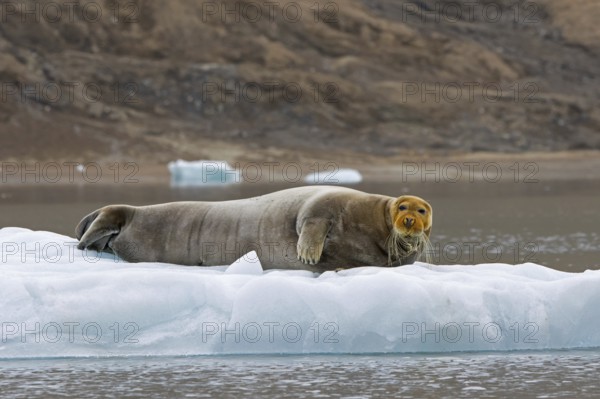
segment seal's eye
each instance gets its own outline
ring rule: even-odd
[[[422,208],[418,210],[419,213],[424,215],[425,213],[426,215],[426,210]]]
[[[400,205],[399,208],[400,211],[403,211],[407,209],[408,208],[404,205]]]

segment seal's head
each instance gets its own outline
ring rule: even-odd
[[[388,244],[388,250],[390,261],[395,260],[408,254],[415,251],[422,252],[429,244],[429,237],[432,226],[432,209],[431,205],[420,197],[405,195],[397,198],[390,203],[389,209],[390,219],[392,223]]]
[[[390,210],[394,230],[404,238],[418,237],[424,234],[429,236],[432,224],[432,209],[431,205],[420,197],[405,195],[394,200]]]

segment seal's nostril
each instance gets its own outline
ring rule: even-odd
[[[408,228],[410,228],[414,223],[414,219],[412,218],[408,218],[408,217],[404,219],[404,225]]]

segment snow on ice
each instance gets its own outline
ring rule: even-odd
[[[247,254],[229,266],[204,268],[152,263],[127,263],[109,254],[76,250],[76,239],[54,233],[15,228],[0,229],[1,256],[0,273],[0,358],[42,357],[287,353],[393,353],[527,350],[600,347],[600,271],[565,273],[530,263],[518,265],[486,264],[471,266],[437,266],[421,263],[396,268],[366,267],[320,274],[303,271],[263,271],[255,252]]]

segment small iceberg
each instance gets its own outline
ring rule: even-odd
[[[171,175],[171,184],[174,186],[191,186],[214,185],[231,184],[240,182],[240,172],[225,161],[200,160],[198,161],[187,161],[179,159],[168,163],[168,168]]]
[[[305,177],[304,182],[310,184],[322,184],[326,185],[345,184],[356,184],[362,182],[362,176],[360,172],[354,169],[342,168],[343,169],[329,170],[312,173]]]

